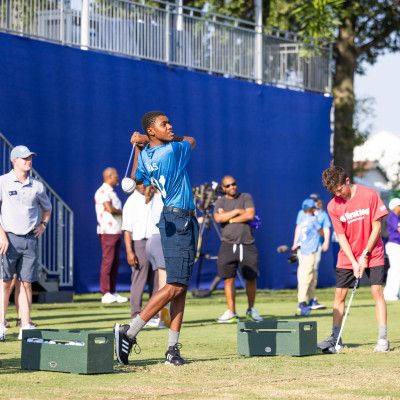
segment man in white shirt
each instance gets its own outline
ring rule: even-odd
[[[122,204],[113,188],[118,185],[119,179],[117,171],[113,168],[109,167],[104,170],[103,175],[104,184],[95,192],[95,206],[98,224],[97,225],[97,232],[100,239],[102,250],[102,258],[100,278],[100,285],[102,296],[102,303],[106,304],[115,302],[122,303],[127,301],[128,299],[116,293],[116,286],[120,259],[122,214]]]
[[[146,283],[148,283],[150,296],[158,291],[157,275],[157,271],[153,271],[146,255],[146,246],[147,240],[151,237],[154,232],[154,227],[152,221],[151,202],[146,204],[144,193],[145,193],[145,188],[144,184],[137,184],[135,192],[128,198],[123,208],[122,221],[122,229],[124,232],[124,239],[127,255],[127,262],[132,268],[130,297],[131,313],[131,317],[134,318],[142,311],[142,296]]]

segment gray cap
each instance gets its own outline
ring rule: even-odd
[[[315,201],[319,201],[320,199],[320,195],[316,193],[313,193],[309,195],[309,198],[313,199]]]
[[[37,156],[37,154],[33,152],[30,151],[27,147],[22,145],[18,145],[12,149],[10,156],[11,161],[12,161],[17,158],[26,158],[30,156],[30,155]]]

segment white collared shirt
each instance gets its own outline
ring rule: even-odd
[[[136,191],[130,195],[123,207],[122,221],[122,230],[132,232],[132,240],[141,240],[150,238],[153,234],[153,230],[151,212],[152,201],[145,205],[145,196]]]
[[[110,202],[115,209],[122,210],[122,204],[117,194],[109,184],[103,182],[103,185],[96,191],[95,196],[95,207],[97,218],[97,234],[120,234],[122,221],[121,215],[116,214],[112,214],[105,210],[103,203]]]

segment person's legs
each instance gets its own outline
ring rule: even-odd
[[[306,294],[310,293],[313,283],[314,269],[315,257],[315,253],[309,255],[305,255],[301,253],[299,260],[298,275],[297,273],[298,279],[298,302],[301,303],[305,302],[307,305],[309,300]]]
[[[18,314],[21,320],[21,327],[24,327],[30,324],[30,315],[32,299],[32,283],[28,282],[17,280],[16,285],[16,294],[18,291]]]
[[[114,235],[104,234],[99,234],[102,250],[102,258],[100,276],[100,287],[102,295],[104,295],[107,293],[111,293],[111,273],[113,265],[114,259],[114,245],[115,247]]]
[[[315,293],[317,284],[318,276],[318,271],[321,258],[322,248],[320,246],[315,254],[315,257],[313,271],[313,277],[309,289],[307,293],[307,297],[311,300],[316,299],[316,295]]]
[[[224,283],[225,287],[224,288],[226,300],[228,308],[231,313],[232,314],[236,314],[235,303],[236,290],[235,285],[235,278],[225,278]]]
[[[252,279],[250,280],[246,280],[246,292],[248,300],[248,309],[250,310],[254,307],[256,294],[257,284],[256,279]]]
[[[3,285],[4,295],[4,312],[3,316],[0,312],[0,321],[4,322],[6,318],[6,315],[9,303],[9,299],[11,291],[12,280],[3,280],[2,282],[0,281]],[[2,301],[1,297],[0,300],[1,301]]]
[[[239,265],[242,272],[243,276],[246,281],[246,291],[248,302],[248,311],[252,311],[252,308],[254,308],[256,294],[257,284],[256,280],[259,274],[258,271],[258,250],[254,244],[250,244],[248,245],[239,245]]]
[[[179,283],[173,283],[171,284],[167,283],[166,285],[151,297],[146,305],[140,313],[139,316],[144,322],[147,322],[167,304],[173,300],[177,299],[173,306],[171,302],[171,327],[174,320],[173,326],[175,329],[180,328],[182,320],[186,294],[187,286]],[[134,337],[139,333],[129,330],[129,336]]]
[[[341,326],[345,308],[345,301],[348,290],[348,288],[336,288],[335,293],[335,295],[333,307],[333,325],[336,326]]]
[[[130,295],[131,317],[134,318],[141,312],[142,308],[142,299],[143,293],[147,280],[150,265],[145,252],[146,242],[145,240],[139,240],[133,242],[133,246],[135,254],[138,260],[138,265],[136,268],[132,268],[131,283]]]
[[[400,293],[400,245],[389,241],[386,245],[386,252],[388,256],[390,265],[387,276],[385,289],[384,290],[384,296],[385,300],[390,301],[395,301],[399,299]]]
[[[382,286],[378,285],[371,285],[371,290],[372,296],[375,302],[376,317],[379,326],[387,325],[387,309],[385,300],[383,295]]]
[[[21,321],[21,327],[23,328],[30,325],[30,316],[32,301],[32,282],[38,281],[38,240],[32,236],[24,237],[25,245],[22,256],[20,259],[17,268],[17,274],[16,289],[15,291],[17,299],[18,309],[18,314]]]
[[[119,234],[117,235],[109,235],[114,237],[112,238],[111,238],[113,242],[113,253],[112,257],[113,257],[110,274],[110,292],[112,293],[116,293],[116,287],[119,268],[120,262],[120,253],[122,240],[121,239],[121,235]]]
[[[238,265],[239,261],[239,251],[237,251],[237,246],[224,242],[222,242],[218,255],[217,263],[218,271],[218,276],[224,279],[224,288],[225,296],[228,308],[230,315],[236,315],[235,300],[236,292],[235,283],[235,279]]]

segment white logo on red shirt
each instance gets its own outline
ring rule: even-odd
[[[340,217],[340,221],[344,223],[345,222],[351,223],[357,220],[359,220],[363,219],[365,215],[369,215],[370,213],[370,209],[368,208],[366,209],[359,209],[352,212],[348,212],[343,215]]]

